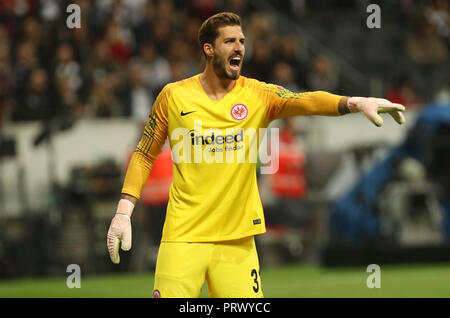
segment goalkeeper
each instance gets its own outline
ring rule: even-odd
[[[245,53],[245,40],[239,16],[227,12],[217,14],[207,19],[199,29],[199,43],[206,60],[206,66],[202,73],[184,80],[166,85],[156,99],[141,139],[134,152],[127,170],[120,200],[107,235],[107,246],[112,263],[119,263],[119,248],[128,251],[132,245],[131,216],[156,159],[168,136],[173,156],[178,150],[185,159],[196,149],[235,156],[238,149],[244,147],[246,159],[249,155],[250,138],[241,138],[239,131],[255,130],[258,134],[260,128],[266,128],[273,120],[285,117],[314,115],[335,116],[361,112],[374,124],[379,127],[384,123],[380,113],[389,113],[398,124],[403,124],[405,120],[402,112],[406,109],[401,105],[392,103],[385,99],[341,96],[321,91],[302,93],[295,93],[273,84],[268,84],[240,75]],[[236,162],[174,160],[173,178],[155,272],[154,297],[175,297],[188,298],[199,297],[203,285],[206,279],[209,297],[263,297],[258,257],[253,236],[265,233],[264,215],[257,186],[256,163],[250,160]]]

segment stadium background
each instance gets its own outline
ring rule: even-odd
[[[242,16],[246,38],[246,54],[243,75],[278,84],[294,91],[321,90],[344,95],[385,97],[406,106],[407,125],[399,127],[386,117],[383,128],[374,127],[360,115],[337,118],[296,118],[291,121],[274,123],[282,132],[289,150],[287,174],[302,180],[302,186],[289,190],[273,176],[260,175],[259,180],[269,231],[257,239],[264,293],[269,297],[450,297],[450,202],[450,179],[449,2],[444,0],[428,1],[368,1],[346,0],[300,1],[209,0],[187,1],[101,0],[95,1],[5,0],[0,3],[0,296],[5,297],[148,297],[151,293],[158,237],[164,214],[163,202],[150,201],[137,206],[133,219],[133,249],[127,253],[121,252],[121,265],[113,265],[109,260],[105,244],[106,232],[116,206],[127,161],[158,92],[165,84],[202,72],[204,62],[196,40],[198,28],[205,18],[219,11],[232,11]],[[79,263],[82,271],[82,289],[76,290],[66,288],[66,266]],[[375,290],[366,287],[367,265],[375,263],[382,267],[382,288]],[[67,29],[67,6],[73,2],[81,6],[81,28]],[[381,7],[381,28],[370,29],[366,24],[370,2]]]

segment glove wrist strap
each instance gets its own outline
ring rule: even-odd
[[[127,216],[129,219],[131,216],[134,208],[134,204],[130,201],[126,199],[120,199],[118,205],[117,209],[116,214],[121,214]]]
[[[352,112],[360,112],[361,110],[358,104],[360,101],[362,97],[352,97],[348,99],[347,105],[351,113]]]
[[[121,213],[116,213],[116,215],[119,215],[124,217],[130,221],[131,221],[130,217],[128,215]]]

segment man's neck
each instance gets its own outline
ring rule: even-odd
[[[215,72],[214,73],[213,67],[208,63],[203,73],[200,74],[200,82],[203,88],[208,97],[212,99],[217,101],[223,98],[228,93],[233,89],[236,84],[236,80],[228,79],[223,79],[219,78]]]

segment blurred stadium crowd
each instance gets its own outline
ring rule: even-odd
[[[259,9],[257,2],[245,0],[197,0],[191,1],[169,0],[97,0],[58,1],[54,0],[2,0],[0,6],[0,119],[7,122],[38,120],[63,115],[83,118],[124,116],[145,120],[158,93],[165,84],[197,74],[203,70],[203,57],[197,43],[198,28],[205,18],[219,11],[234,11],[243,18],[247,54],[243,74],[268,82],[276,83],[294,91],[321,90],[345,94],[352,93],[345,85],[346,70],[340,67],[340,62],[346,61],[367,76],[379,74],[381,64],[391,66],[382,68],[384,74],[381,92],[385,97],[412,107],[439,98],[449,98],[448,58],[449,52],[449,0],[380,2],[382,13],[381,31],[364,28],[368,1],[304,1],[278,1],[271,4],[276,11],[291,19],[337,54],[338,59],[312,48],[308,39],[286,28],[275,16]],[[64,27],[67,16],[66,8],[71,2],[81,6],[82,27],[71,29]],[[360,91],[359,95],[371,93],[365,85]],[[360,21],[361,28],[355,28],[355,21]],[[427,74],[423,73],[421,66],[426,66]]]

